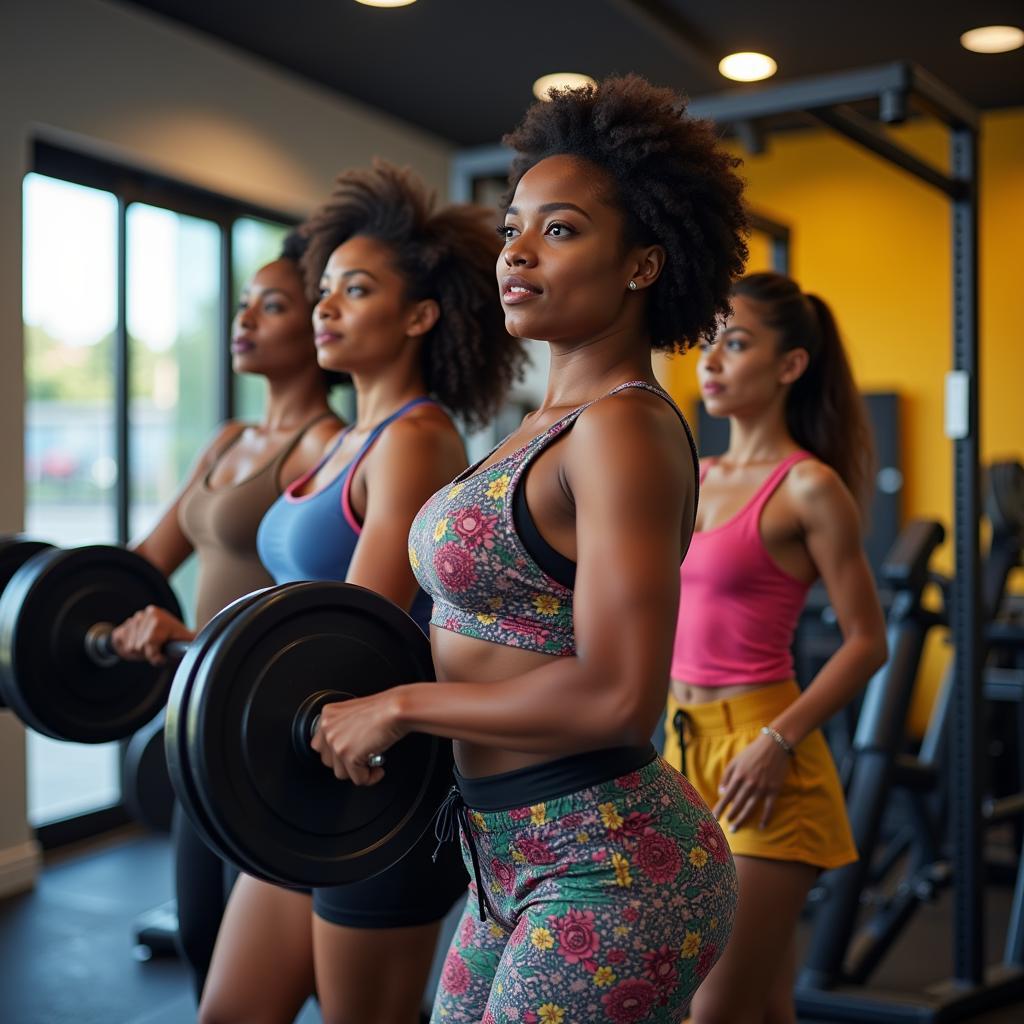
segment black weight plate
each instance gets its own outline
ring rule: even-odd
[[[52,549],[52,545],[45,542],[32,540],[15,535],[0,537],[0,595],[16,571],[30,558],[41,551]],[[6,705],[0,698],[0,709]]]
[[[211,849],[221,853],[222,842],[216,835],[197,793],[188,754],[186,722],[195,673],[209,653],[210,647],[228,623],[266,591],[260,590],[239,598],[214,616],[198,633],[177,668],[167,702],[164,727],[165,754],[169,776],[176,798],[195,829]]]
[[[30,558],[41,551],[52,550],[53,546],[45,542],[28,539],[15,535],[0,537],[0,595],[16,571]]]
[[[270,589],[226,626],[209,649],[193,681],[186,720],[188,755],[197,791],[224,852],[246,872],[292,885],[338,885],[371,877],[398,861],[424,833],[451,783],[451,742],[414,733],[387,751],[384,781],[370,788],[337,781],[305,743],[292,742],[297,712],[314,694],[332,690],[363,697],[403,683],[433,679],[428,641],[409,616],[385,598],[364,589],[340,583],[303,582]]]
[[[157,832],[170,832],[174,797],[166,762],[164,738],[164,714],[159,714],[132,736],[124,753],[121,770],[121,793],[125,808],[134,820]]]
[[[254,865],[246,863],[244,855],[233,849],[229,840],[219,833],[216,820],[208,814],[201,798],[194,773],[195,753],[190,753],[187,723],[197,672],[201,669],[208,672],[211,652],[230,623],[271,590],[265,589],[244,596],[222,610],[197,635],[178,668],[168,700],[165,728],[166,755],[170,779],[180,805],[196,830],[210,848],[254,877],[277,884],[289,884],[261,871]]]
[[[109,667],[99,667],[85,654],[85,635],[95,622],[119,623],[150,603],[181,616],[177,600],[163,575],[145,559],[123,548],[91,546],[65,550],[54,549],[34,555],[15,573],[0,599],[0,692],[13,711],[30,727],[56,739],[98,744],[127,737],[152,719],[165,702],[174,668],[155,668],[143,662],[121,662]]]
[[[389,777],[368,791],[345,784],[346,806],[338,807],[338,786],[309,748],[307,739],[280,754],[312,774],[311,778],[292,778],[286,762],[283,774],[265,764],[266,753],[280,742],[280,712],[285,706],[289,723],[294,721],[297,694],[305,704],[309,695],[323,692],[322,687],[339,687],[358,695],[407,681],[433,678],[427,642],[405,613],[368,592],[350,589],[345,596],[345,612],[364,611],[371,620],[370,628],[354,626],[348,638],[339,634],[335,607],[319,630],[309,615],[309,605],[292,610],[301,636],[292,638],[287,665],[265,665],[258,705],[250,702],[244,719],[247,780],[252,782],[263,800],[293,833],[282,838],[280,852],[292,859],[296,853],[308,861],[299,866],[309,874],[297,874],[294,863],[281,863],[262,836],[251,851],[243,845],[251,832],[244,823],[240,829],[218,825],[219,833],[253,873],[290,884],[335,884],[370,876],[400,858],[425,829],[451,780],[451,744],[422,736],[411,738],[388,753]],[[296,840],[296,830],[302,841],[337,843],[327,855],[333,874],[325,879],[322,849],[314,852],[316,864],[309,864],[307,852]],[[310,786],[323,785],[325,797],[335,809],[336,819],[325,819],[323,806]],[[266,653],[253,653],[258,666],[271,661],[280,645],[273,641]],[[289,681],[298,669],[305,683],[299,694]],[[319,678],[308,675],[316,665],[327,669]],[[347,668],[339,684],[338,658]],[[359,677],[354,685],[348,680],[350,672]],[[293,645],[296,638],[303,644],[301,652]],[[236,620],[232,629],[242,629],[242,620]],[[348,863],[337,861],[339,851]]]

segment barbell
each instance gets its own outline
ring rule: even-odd
[[[338,781],[309,746],[324,704],[377,693],[398,684],[434,679],[428,640],[407,614],[388,600],[363,588],[332,582],[301,582],[271,588],[240,599],[213,618],[194,640],[177,671],[166,711],[165,738],[169,774],[183,809],[210,846],[247,873],[280,884],[330,887],[368,878],[394,864],[423,835],[452,781],[451,743],[425,734],[410,734],[388,751],[385,777],[371,788]]]
[[[155,667],[143,662],[125,662],[114,654],[109,635],[113,626],[151,603],[181,617],[179,604],[165,576],[145,559],[126,549],[102,545],[64,549],[49,547],[31,554],[11,575],[0,597],[0,698],[30,727],[53,738],[84,743],[102,743],[126,738],[147,723],[164,706],[173,676],[173,665]]]
[[[110,627],[150,603],[181,614],[165,577],[141,557],[121,548],[95,547],[37,552],[15,571],[0,600],[0,692],[27,725],[57,738],[94,742],[123,738],[140,728],[166,703],[165,748],[171,782],[184,811],[213,849],[251,875],[283,885],[333,886],[365,879],[391,866],[421,838],[452,781],[451,743],[424,734],[410,734],[388,751],[385,778],[371,788],[338,781],[309,746],[324,704],[374,694],[397,684],[434,679],[428,640],[408,615],[388,600],[363,588],[335,582],[301,582],[274,587],[242,597],[214,617],[190,643],[172,642],[164,652],[181,660],[176,669],[120,660],[110,644]]]
[[[29,539],[16,535],[0,536],[0,595],[4,590],[16,571],[32,556],[52,546],[44,542]],[[1,691],[0,693],[0,708],[5,706]]]

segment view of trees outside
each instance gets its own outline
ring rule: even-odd
[[[115,194],[32,173],[23,181],[26,533],[63,546],[117,542],[116,375],[118,204]],[[132,538],[144,535],[173,500],[194,460],[217,427],[220,411],[219,375],[225,358],[220,271],[222,233],[216,222],[141,203],[131,203],[126,210],[126,306],[128,342],[129,531]],[[120,794],[118,745],[93,746],[61,743],[30,733],[28,745],[29,817],[34,826],[119,802]],[[288,227],[265,220],[238,217],[232,224],[232,286],[236,296],[257,268],[277,257]],[[258,420],[264,405],[264,381],[257,377],[234,378],[236,416]],[[191,558],[172,580],[188,620],[194,604],[195,566]]]
[[[129,443],[130,477],[129,532],[132,537],[144,536],[174,499],[199,452],[206,446],[218,423],[220,365],[226,356],[221,349],[220,228],[213,222],[134,202],[126,214],[128,363],[129,369]],[[192,620],[196,573],[194,559],[190,559],[172,579],[187,620]]]
[[[23,292],[26,407],[25,411],[26,533],[63,546],[116,542],[115,380],[114,333],[116,325],[117,201],[113,194],[29,173],[23,184],[24,233]],[[33,826],[118,802],[120,795],[117,744],[93,746],[62,743],[28,732],[28,811]]]
[[[114,330],[116,325],[117,201],[112,194],[29,173],[24,182],[24,287],[26,406],[25,415],[26,533],[64,545],[116,541],[116,507]]]

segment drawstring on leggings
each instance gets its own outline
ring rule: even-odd
[[[686,723],[689,717],[687,713],[681,708],[674,713],[673,724],[677,732],[681,754],[681,761],[679,770],[685,777],[686,771]]]
[[[469,820],[467,807],[457,786],[453,785],[435,815],[435,836],[437,843],[432,859],[436,862],[443,844],[456,839],[460,824],[470,852],[477,889],[480,920],[483,922],[487,920],[485,909],[495,916],[487,896],[480,870],[479,857]]]

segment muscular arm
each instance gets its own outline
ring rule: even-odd
[[[792,745],[796,744],[849,702],[886,660],[885,624],[871,573],[864,554],[858,513],[852,497],[833,471],[819,464],[808,464],[793,473],[794,494],[804,531],[807,549],[826,587],[844,640],[802,695],[771,723]]]
[[[693,473],[689,450],[672,410],[648,396],[630,396],[627,400],[602,402],[581,416],[565,443],[564,474],[575,504],[578,556],[574,608],[577,654],[500,681],[417,684],[391,691],[401,732],[418,731],[497,748],[532,753],[563,754],[621,744],[641,744],[649,738],[665,699],[678,599],[681,524],[692,497]]]
[[[216,436],[199,455],[175,498],[146,536],[132,545],[133,550],[144,557],[168,578],[192,552],[192,545],[182,530],[179,521],[179,507],[184,495],[210,468],[217,453],[245,427],[241,424],[230,422],[223,426]],[[164,665],[163,646],[171,639],[189,640],[195,635],[183,622],[170,613],[151,605],[139,610],[114,629],[112,638],[115,650],[125,660],[145,660],[155,665]]]
[[[362,529],[345,581],[373,590],[408,610],[415,597],[418,585],[413,575],[408,556],[408,535],[414,517],[426,500],[465,468],[466,459],[461,440],[446,419],[410,417],[396,421],[383,433],[366,462],[366,507]]]

